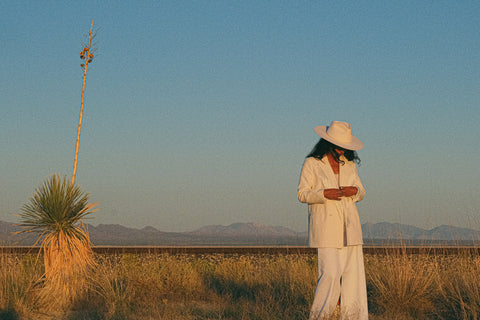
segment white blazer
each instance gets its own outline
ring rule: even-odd
[[[317,248],[327,247],[334,248],[339,248],[350,245],[359,245],[363,244],[361,225],[357,208],[355,202],[361,201],[364,198],[365,190],[358,175],[356,165],[353,161],[348,161],[343,155],[341,159],[345,162],[344,166],[340,164],[340,181],[334,173],[326,156],[321,160],[311,157],[305,159],[301,173],[297,196],[298,200],[303,203],[308,203],[309,246]],[[339,182],[341,186],[356,186],[358,190],[357,194],[351,197],[342,197],[340,201],[326,199],[324,196],[324,189],[339,188]]]

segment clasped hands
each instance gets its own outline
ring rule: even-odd
[[[341,187],[338,189],[325,189],[324,191],[324,195],[327,199],[339,201],[341,197],[350,197],[356,195],[358,191],[357,187],[351,186],[344,186],[346,187]]]

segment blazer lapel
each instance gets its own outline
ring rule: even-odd
[[[327,176],[328,185],[324,186],[327,188],[338,188],[338,179],[333,170],[329,162],[327,157],[326,156],[321,160],[325,168],[326,167],[327,167],[324,171]]]

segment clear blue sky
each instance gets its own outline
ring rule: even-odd
[[[0,1],[1,53],[0,71],[0,220],[17,221],[14,215],[51,173],[71,176],[83,74],[79,53],[92,19],[98,31],[98,53],[89,70],[77,176],[77,182],[101,208],[89,224],[116,223],[134,227],[150,225],[165,231],[191,230],[204,225],[249,222],[285,226],[299,231],[307,228],[307,207],[296,200],[296,189],[303,159],[318,139],[312,128],[336,120],[349,121],[366,147],[358,153],[362,160],[359,172],[368,194],[359,207],[362,222],[399,222],[428,228],[448,224],[480,228],[479,159],[480,111],[480,2],[474,1]]]

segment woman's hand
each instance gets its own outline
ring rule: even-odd
[[[358,191],[358,188],[353,186],[345,186],[347,187],[342,187],[339,189],[325,189],[324,191],[324,195],[327,199],[339,201],[341,197],[350,197],[356,195]]]
[[[325,189],[324,192],[324,197],[330,200],[334,200],[338,201],[342,199],[339,198],[342,196],[342,193],[340,189]]]
[[[342,187],[341,190],[344,197],[350,197],[356,195],[358,192],[358,188],[353,186],[345,186],[347,187]]]

